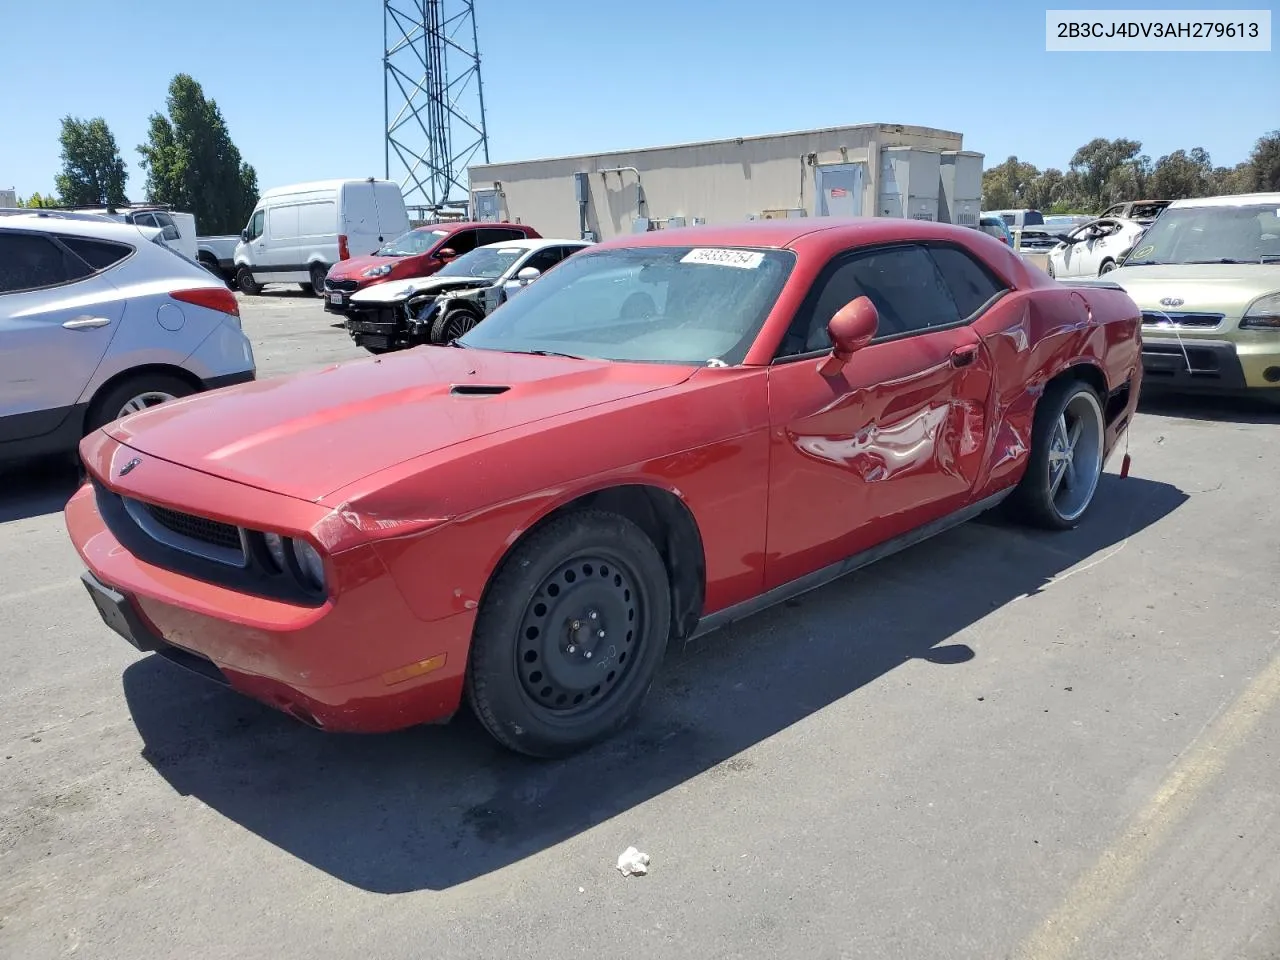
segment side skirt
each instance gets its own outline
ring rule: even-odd
[[[983,500],[924,525],[914,530],[774,588],[760,595],[703,617],[686,640],[688,642],[780,603],[823,586],[859,569],[960,525],[999,505],[1016,487],[1011,486]]]

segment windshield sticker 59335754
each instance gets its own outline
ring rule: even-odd
[[[704,248],[695,248],[681,258],[681,263],[720,265],[748,269],[757,269],[763,261],[764,253],[757,251],[729,249]]]

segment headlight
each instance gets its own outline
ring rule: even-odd
[[[295,558],[306,582],[312,589],[321,590],[324,586],[324,567],[322,559],[317,551],[306,541],[296,538],[292,543]]]
[[[284,540],[280,535],[273,533],[264,533],[263,535],[269,554],[281,572],[288,569],[285,551]]]
[[[384,276],[390,273],[392,269],[390,265],[385,264],[367,268],[362,273],[362,277],[371,278]]]
[[[1275,292],[1258,298],[1248,307],[1240,324],[1240,329],[1256,329],[1280,331],[1280,292]]]

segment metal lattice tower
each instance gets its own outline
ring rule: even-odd
[[[384,101],[386,178],[399,181],[407,206],[439,213],[443,208],[466,207],[468,199],[467,167],[481,153],[486,164],[489,159],[474,0],[384,0]]]

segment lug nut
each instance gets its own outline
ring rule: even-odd
[[[598,613],[594,610],[589,613],[589,618],[593,620],[598,619]]]
[[[603,639],[606,635],[605,631],[603,630],[599,630],[597,634],[598,637]]]
[[[581,625],[580,621],[574,620],[571,624],[571,629],[576,631],[576,630],[580,629]]]
[[[570,654],[574,654],[576,651],[576,646],[572,644],[568,646],[567,651]]]
[[[593,655],[591,651],[586,651],[584,655],[586,659],[591,659]]]

